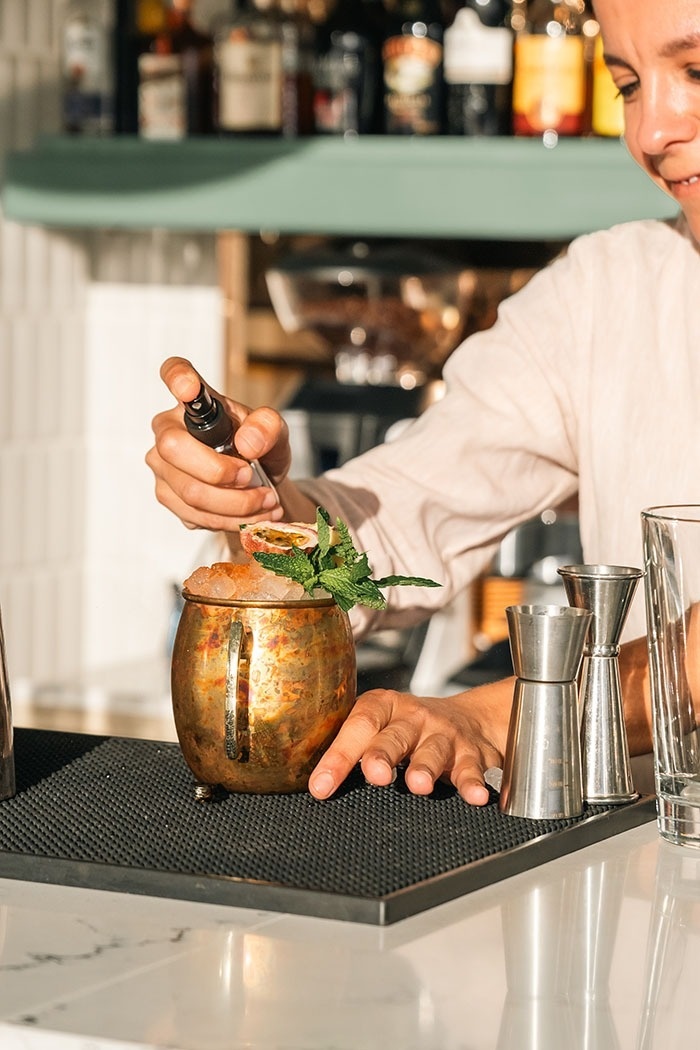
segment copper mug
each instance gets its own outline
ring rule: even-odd
[[[195,778],[197,798],[207,799],[216,785],[230,792],[277,793],[305,791],[311,771],[334,738],[353,705],[356,694],[355,648],[347,615],[330,598],[277,601],[250,601],[206,598],[186,592],[173,647],[171,677],[174,722],[183,756]]]

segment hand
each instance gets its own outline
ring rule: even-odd
[[[288,472],[291,458],[287,428],[281,416],[271,408],[250,409],[212,390],[232,418],[240,423],[233,440],[242,458],[220,454],[193,438],[185,429],[182,406],[158,414],[152,422],[156,445],[146,455],[146,462],[156,477],[156,499],[183,521],[188,528],[202,528],[232,532],[243,522],[266,519],[279,520],[285,516],[275,493],[268,488],[248,488],[253,473],[248,460],[264,458],[265,469],[275,484],[281,482]],[[161,367],[161,378],[181,404],[197,397],[202,379],[190,363],[182,358],[169,358]]]
[[[483,806],[490,798],[482,776],[489,767],[502,767],[513,693],[513,682],[511,678],[445,698],[420,698],[390,690],[374,689],[361,695],[334,741],[310,776],[309,789],[314,798],[325,799],[334,792],[358,762],[367,781],[378,786],[391,784],[397,764],[409,759],[404,781],[411,792],[418,795],[430,795],[437,779],[448,779],[467,803]]]

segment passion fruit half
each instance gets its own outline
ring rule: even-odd
[[[300,522],[285,523],[264,521],[259,523],[244,524],[240,526],[240,539],[243,550],[250,555],[256,552],[283,554],[290,554],[296,549],[304,551],[312,550],[318,543],[318,534],[315,526]]]

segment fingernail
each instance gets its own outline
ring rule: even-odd
[[[277,495],[273,491],[268,491],[265,495],[262,502],[262,508],[266,510],[271,509],[277,505],[278,499]]]
[[[432,776],[424,770],[418,769],[413,772],[411,779],[411,790],[423,792],[431,792],[434,787]]]
[[[326,772],[321,772],[311,779],[310,784],[313,788],[315,794],[320,797],[325,798],[329,796],[335,790],[335,784],[334,779],[330,773]]]
[[[234,484],[239,488],[248,488],[253,476],[253,471],[249,464],[244,464],[237,471]]]

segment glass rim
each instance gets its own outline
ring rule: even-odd
[[[638,578],[644,575],[644,570],[638,567],[619,564],[595,563],[580,563],[576,564],[564,565],[557,568],[557,573],[563,577],[569,576],[577,578],[614,580]]]
[[[695,523],[700,523],[700,504],[689,504],[664,504],[656,506],[652,506],[642,509],[641,514],[642,519]]]
[[[315,598],[309,595],[301,598],[285,599],[228,598],[200,595],[183,588],[181,594],[183,600],[192,604],[233,608],[271,609],[276,608],[288,609],[301,608],[324,608],[333,606],[337,604],[331,595],[325,595]]]

